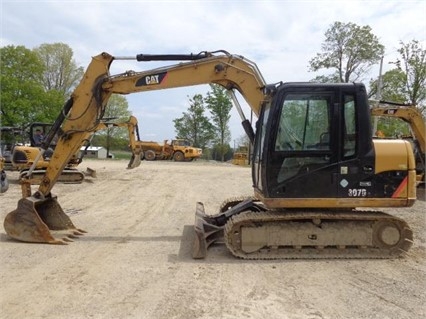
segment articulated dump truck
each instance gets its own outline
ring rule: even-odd
[[[158,160],[190,161],[200,158],[202,155],[202,149],[193,147],[191,146],[189,141],[184,139],[176,139],[168,143],[168,140],[165,140],[163,144],[151,141],[136,141],[137,145],[142,149],[143,153],[141,154],[142,158],[149,161]]]

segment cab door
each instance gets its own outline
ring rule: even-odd
[[[300,85],[292,84],[284,84],[277,93],[266,130],[265,146],[264,171],[264,192],[267,197],[290,198],[333,198],[337,196],[337,181],[336,177],[339,171],[338,152],[339,142],[337,133],[340,127],[338,109],[341,102],[340,99],[339,90],[332,86],[309,84]]]

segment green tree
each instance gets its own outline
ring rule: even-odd
[[[425,108],[426,94],[426,49],[421,46],[418,40],[413,40],[408,43],[400,42],[401,47],[398,49],[401,59],[396,61],[397,68],[404,72],[406,77],[405,82],[405,87],[407,95],[407,101],[412,105],[417,105],[423,112]]]
[[[310,80],[310,82],[323,83],[337,83],[341,82],[340,79],[338,72],[333,73],[335,74],[327,75],[319,75],[314,78],[315,79]]]
[[[218,144],[216,144],[212,147],[211,152],[211,158],[214,160],[223,162],[231,159],[233,154],[233,151],[229,144],[222,145]]]
[[[214,125],[217,136],[217,140],[216,141],[217,147],[215,147],[219,153],[219,157],[221,161],[225,161],[225,154],[229,152],[230,148],[229,143],[230,143],[231,135],[229,127],[230,113],[232,107],[232,103],[226,92],[224,88],[218,85],[212,84],[214,85],[210,85],[212,91],[207,93],[207,97],[205,99],[207,109],[211,112],[211,118]]]
[[[195,94],[192,99],[189,99],[190,105],[187,112],[183,112],[183,116],[173,120],[177,137],[187,139],[196,147],[204,148],[209,145],[214,135],[214,128],[205,114],[204,100],[202,94]]]
[[[380,92],[381,100],[389,101],[393,102],[402,103],[406,103],[406,98],[405,81],[406,77],[404,73],[400,69],[396,68],[383,74],[382,79],[382,86]],[[378,79],[370,81],[370,89],[369,96],[374,98],[377,94],[378,90]]]
[[[414,40],[406,44],[400,42],[401,46],[398,50],[400,56],[394,64],[398,67],[385,73],[382,78],[381,99],[399,103],[406,103],[417,106],[421,112],[425,113],[426,85],[426,50],[422,48],[418,41]],[[377,119],[377,129],[381,131],[387,137],[395,137],[399,136],[410,135],[410,129],[408,124],[400,119],[389,117],[381,117]],[[370,82],[371,91],[369,96],[375,96],[377,91],[377,80]]]
[[[349,82],[359,80],[369,69],[373,65],[378,62],[383,55],[384,51],[384,46],[380,44],[378,39],[371,31],[370,26],[359,26],[353,23],[348,23],[336,22],[325,32],[325,40],[322,45],[322,52],[317,54],[314,58],[309,61],[309,66],[311,71],[317,71],[321,69],[333,69],[337,71],[339,82]]]
[[[81,79],[84,73],[84,69],[81,67],[77,67],[76,63],[73,58],[73,50],[67,45],[63,43],[54,43],[52,44],[43,44],[33,50],[44,64],[43,80],[43,84],[46,91],[50,91],[54,90],[62,93],[64,100],[68,99],[73,90]]]
[[[63,103],[63,100],[57,91],[53,91],[45,92],[43,85],[43,75],[44,67],[37,54],[23,46],[7,46],[0,49],[1,65],[0,74],[1,96],[1,125],[6,126],[16,126],[24,128],[31,123],[36,121],[45,122],[51,122],[56,118]]]

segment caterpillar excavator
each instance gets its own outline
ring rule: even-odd
[[[113,94],[126,94],[212,83],[227,89],[242,119],[242,124],[254,147],[252,162],[253,197],[226,200],[216,214],[206,214],[202,203],[196,204],[192,258],[205,258],[210,244],[225,244],[234,256],[245,259],[310,258],[391,258],[402,256],[412,246],[413,232],[404,220],[380,211],[379,207],[408,207],[414,204],[416,197],[416,175],[413,151],[410,143],[402,140],[376,140],[372,138],[369,106],[365,86],[359,83],[319,84],[309,83],[283,83],[267,84],[255,63],[243,57],[221,50],[187,55],[150,55],[140,54],[135,57],[115,57],[105,52],[93,57],[82,80],[58,117],[44,147],[50,142],[56,132],[60,132],[59,140],[41,183],[35,193],[27,186],[15,210],[9,213],[4,220],[4,228],[9,236],[19,241],[58,244],[64,244],[72,238],[83,235],[84,231],[76,227],[64,212],[52,190],[59,176],[71,157],[102,119],[108,99]],[[121,59],[141,61],[179,61],[178,63],[140,72],[132,71],[111,75],[109,70],[112,63]],[[258,120],[255,132],[243,113],[235,92],[242,95]]]
[[[56,133],[53,139],[41,156],[41,143],[37,143],[35,139],[35,131],[40,131],[42,136],[46,136],[52,127],[52,123],[41,123],[37,122],[31,124],[29,128],[29,133],[30,145],[18,145],[13,148],[11,159],[13,169],[20,170],[20,180],[25,179],[30,180],[32,184],[39,184],[43,177],[53,155],[58,141],[58,133]],[[128,121],[119,122],[101,120],[95,127],[90,129],[90,137],[82,142],[81,147],[88,147],[93,134],[101,130],[114,127],[124,127],[128,129],[129,135],[129,143],[132,153],[132,158],[136,156],[136,153],[140,153],[139,149],[135,143],[136,138],[134,134],[138,134],[137,118],[131,116]],[[95,172],[89,169],[84,173],[76,168],[82,161],[85,152],[79,148],[75,154],[73,154],[62,171],[57,181],[63,183],[81,183],[84,179],[86,175],[90,175],[94,178]],[[29,172],[34,164],[34,168]]]
[[[36,160],[38,157],[38,160],[35,168],[31,174],[31,182],[34,184],[38,184],[44,175],[46,167],[48,166],[52,155],[56,146],[57,135],[52,141],[41,157],[40,152],[41,140],[36,140],[37,136],[44,137],[53,125],[49,123],[33,122],[28,129],[29,145],[14,145],[11,157],[11,164],[13,169],[20,171],[19,178],[20,180],[28,175],[28,171]],[[77,167],[81,161],[77,152],[70,159],[59,177],[58,182],[65,183],[81,183],[84,178],[84,173],[78,170]],[[40,135],[36,135],[37,131]]]
[[[130,169],[136,168],[140,165],[143,154],[143,150],[140,144],[139,145],[140,139],[139,130],[137,118],[131,115],[127,121],[121,122],[101,121],[96,127],[94,131],[95,132],[109,128],[118,127],[122,127],[127,128],[129,141],[129,148],[132,154],[130,161],[127,168]]]
[[[415,156],[417,176],[417,184],[424,186],[425,184],[425,175],[426,133],[425,120],[421,112],[415,106],[387,101],[376,101],[370,100],[371,110],[371,115],[374,116],[400,119],[408,124],[412,135],[408,138],[404,138],[412,141],[412,144]]]

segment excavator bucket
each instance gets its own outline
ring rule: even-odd
[[[9,213],[4,220],[4,228],[7,234],[14,239],[25,242],[59,244],[65,244],[80,235],[86,232],[76,228],[71,221],[69,217],[65,214],[57,201],[56,197],[53,197],[41,200],[33,197],[22,198],[18,203],[17,209]]]
[[[141,158],[140,154],[134,153],[133,153],[127,168],[130,169],[132,169],[138,167],[141,163]]]

